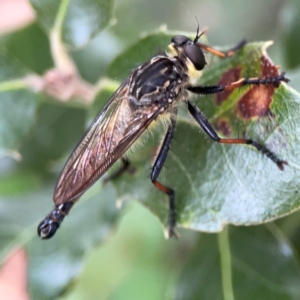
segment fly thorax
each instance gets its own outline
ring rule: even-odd
[[[148,105],[152,103],[155,104],[163,102],[164,103],[169,103],[175,100],[178,95],[181,91],[181,86],[182,80],[181,75],[176,65],[173,60],[168,58],[164,56],[156,56],[151,60],[138,68],[132,73],[132,77],[130,89],[132,96],[134,96],[141,105]]]

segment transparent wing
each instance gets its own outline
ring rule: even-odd
[[[104,174],[117,159],[121,157],[124,153],[158,115],[162,106],[154,105],[137,107],[130,104],[130,99],[128,93],[128,81],[125,81],[114,94],[103,109],[94,120],[88,129],[83,138],[70,156],[61,173],[54,192],[54,202],[57,205],[76,199],[83,193],[98,179]]]

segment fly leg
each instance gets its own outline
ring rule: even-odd
[[[237,81],[231,83],[227,85],[201,86],[191,86],[187,87],[187,90],[193,93],[200,95],[204,95],[218,93],[224,91],[231,91],[237,88],[248,85],[271,85],[275,87],[279,86],[281,82],[289,82],[289,79],[285,78],[285,73],[281,73],[280,75],[273,77],[264,79],[258,78],[253,78],[245,79],[247,78],[242,78]]]
[[[202,49],[212,54],[221,58],[225,58],[233,55],[239,50],[244,47],[244,45],[248,42],[245,40],[243,40],[240,42],[234,47],[226,51],[221,51],[214,48],[208,45],[203,44],[198,42],[197,45]]]
[[[214,141],[225,144],[244,144],[251,145],[257,149],[259,151],[260,151],[273,161],[277,165],[280,170],[283,170],[285,164],[286,166],[287,162],[278,158],[273,152],[264,146],[256,142],[251,139],[224,139],[220,138],[210,124],[207,119],[204,115],[197,107],[193,105],[189,102],[187,102],[189,112],[196,121],[202,128],[207,135]]]
[[[122,164],[122,166],[112,174],[104,179],[103,183],[105,184],[109,181],[115,180],[116,179],[121,176],[124,172],[130,172],[128,173],[133,174],[135,170],[133,166],[131,165],[129,160],[123,157],[121,158]]]
[[[155,187],[169,196],[169,226],[168,237],[178,237],[178,235],[175,231],[176,222],[176,218],[175,197],[174,190],[164,185],[157,181],[157,179],[164,164],[167,156],[174,133],[176,124],[176,118],[172,119],[172,120],[162,144],[151,171],[151,180]]]

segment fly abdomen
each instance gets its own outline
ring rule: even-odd
[[[52,237],[55,233],[59,227],[64,218],[68,213],[72,207],[74,203],[74,202],[71,201],[66,203],[56,206],[43,221],[39,224],[38,229],[38,235],[43,239],[48,239]]]

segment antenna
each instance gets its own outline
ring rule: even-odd
[[[199,35],[199,22],[196,16],[195,15],[196,22],[197,20],[197,25],[196,36],[193,42],[196,43],[204,32]]]

